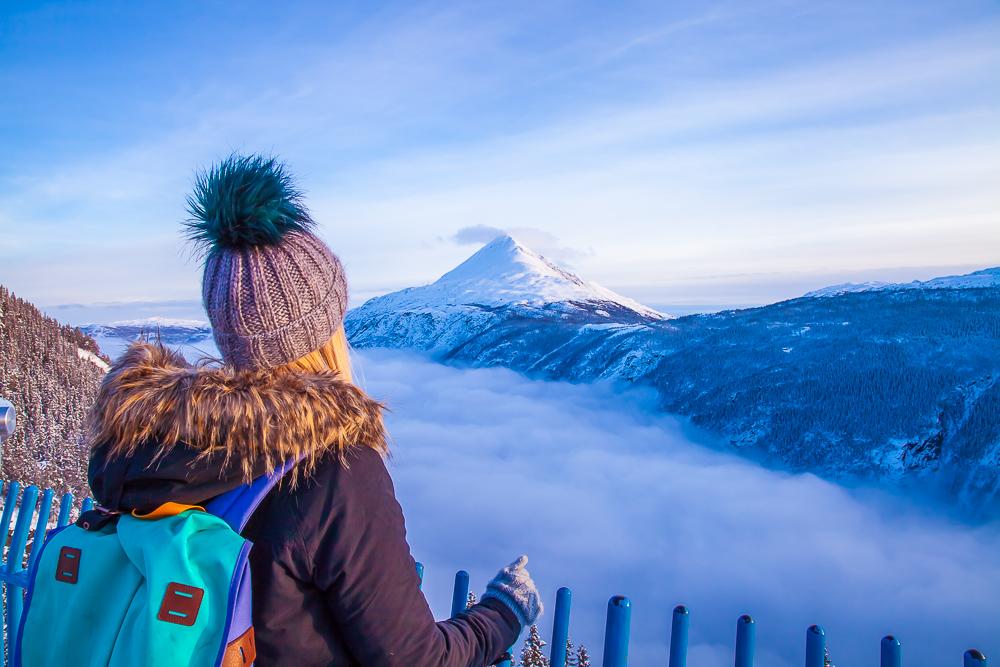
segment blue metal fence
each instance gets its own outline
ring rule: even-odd
[[[0,486],[0,495],[4,501],[0,524],[5,550],[0,569],[0,582],[3,586],[5,631],[0,633],[0,667],[6,667],[6,651],[16,634],[23,609],[23,597],[27,583],[27,573],[39,552],[40,537],[50,528],[66,525],[74,516],[74,497],[66,493],[59,499],[57,518],[52,522],[54,495],[52,490],[39,491],[34,485],[23,488],[15,481]],[[603,657],[603,667],[627,667],[631,613],[631,602],[627,597],[616,595],[608,601]],[[567,659],[566,648],[569,631],[572,594],[568,588],[560,588],[556,595],[550,653],[551,667],[564,667]],[[672,617],[668,667],[686,667],[690,611],[682,605],[674,608]],[[735,666],[753,667],[756,644],[756,624],[748,614],[737,619]],[[805,667],[823,667],[826,647],[826,637],[823,629],[815,624],[806,630]],[[466,609],[470,585],[469,573],[463,570],[456,573],[452,603],[452,616]],[[881,639],[881,667],[902,667],[901,643],[891,635]],[[963,667],[988,667],[987,658],[979,650],[971,649],[964,654]],[[81,503],[80,511],[91,509],[94,502],[88,498]],[[417,571],[422,583],[424,567],[418,562]],[[510,667],[511,660],[499,662],[497,667]],[[11,529],[15,511],[18,515]]]
[[[0,666],[6,667],[6,651],[13,642],[21,619],[28,571],[41,551],[35,547],[40,543],[38,536],[44,536],[48,528],[66,525],[73,517],[74,497],[68,493],[60,497],[57,517],[52,523],[54,492],[48,488],[39,496],[39,489],[33,485],[23,489],[18,482],[3,483],[0,493],[3,498],[3,509],[0,518],[0,533],[3,537],[4,554],[0,568],[0,582],[3,588],[4,607],[3,611],[4,631],[0,633]]]

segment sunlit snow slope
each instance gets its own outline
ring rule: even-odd
[[[557,266],[509,236],[501,236],[485,246],[461,264],[431,284],[405,289],[372,299],[349,314],[347,327],[353,343],[363,347],[399,347],[402,340],[408,346],[440,353],[449,350],[471,335],[502,322],[516,321],[556,321],[585,325],[631,326],[662,322],[667,316],[595,283],[589,282]]]

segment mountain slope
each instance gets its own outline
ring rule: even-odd
[[[370,300],[347,315],[347,330],[354,344],[364,347],[397,346],[398,341],[406,341],[408,346],[443,354],[458,345],[472,334],[512,319],[602,324],[608,323],[643,324],[663,321],[666,316],[599,285],[586,281],[558,267],[509,236],[501,236],[485,246],[460,265],[429,285],[409,288]]]
[[[78,330],[63,325],[45,316],[33,305],[15,296],[0,285],[0,395],[12,402],[17,411],[18,429],[4,445],[2,474],[4,479],[78,493],[87,492],[86,453],[81,449],[84,421],[94,400],[108,360],[101,353],[95,341]]]
[[[441,361],[478,366],[504,366],[541,378],[579,382],[606,380],[651,386],[658,391],[664,410],[685,416],[740,452],[775,464],[840,479],[876,479],[890,484],[935,489],[968,506],[983,509],[1000,507],[1000,294],[1000,286],[974,287],[981,279],[949,279],[903,289],[878,289],[796,299],[760,308],[672,319],[625,316],[540,316],[534,309],[493,303],[487,309],[439,299],[421,301],[420,295],[437,295],[422,287],[382,297],[375,309],[368,304],[348,314],[347,330],[354,346],[423,349]]]

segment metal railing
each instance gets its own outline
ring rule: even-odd
[[[76,508],[73,494],[61,495],[57,507],[52,489],[40,491],[35,485],[22,488],[18,482],[3,483],[1,495],[4,501],[0,523],[5,549],[0,567],[0,575],[4,596],[3,616],[5,631],[0,633],[0,667],[6,667],[6,650],[15,638],[23,610],[24,593],[28,583],[28,573],[40,551],[38,537],[49,529],[66,525],[74,518]],[[627,597],[616,595],[608,601],[603,656],[603,667],[627,667],[631,614],[631,603]],[[551,667],[564,667],[567,659],[566,649],[570,626],[571,591],[564,587],[557,591],[554,612],[550,657]],[[687,667],[688,635],[691,614],[685,606],[678,606],[673,609],[668,667]],[[756,624],[748,614],[737,619],[735,667],[753,667],[756,644]],[[805,667],[823,667],[826,650],[826,637],[822,627],[813,625],[806,632]],[[452,617],[464,611],[469,598],[470,578],[467,571],[456,572],[452,601]],[[902,667],[901,644],[894,636],[881,639],[881,667]],[[987,659],[979,650],[971,649],[964,654],[964,667],[988,667]],[[83,513],[93,507],[92,499],[86,497],[78,510]],[[512,667],[510,658],[499,663],[497,667]],[[424,566],[418,562],[417,571],[422,583]]]
[[[603,667],[626,667],[628,663],[631,615],[631,602],[626,596],[616,595],[608,600],[603,651]],[[551,667],[565,667],[568,658],[566,651],[569,635],[572,594],[570,589],[563,587],[557,591],[554,611],[552,633],[549,648],[549,660]],[[673,610],[669,648],[666,664],[670,667],[687,667],[688,640],[691,613],[687,607],[678,604]],[[753,667],[756,648],[756,624],[750,615],[742,615],[736,620],[735,667]],[[824,667],[826,654],[826,634],[821,626],[813,625],[806,630],[804,667]],[[900,641],[891,634],[881,639],[880,667],[902,667],[902,649]],[[455,616],[465,610],[470,588],[469,573],[463,570],[456,573],[452,601],[451,615]],[[976,649],[965,651],[963,667],[988,667],[987,657]],[[424,571],[424,565],[417,562],[417,570],[422,582]],[[510,659],[497,663],[496,667],[511,667]]]
[[[4,628],[0,635],[0,666],[7,667],[7,650],[15,640],[23,609],[24,594],[28,584],[28,572],[40,552],[38,535],[44,536],[48,529],[67,525],[72,518],[75,503],[73,495],[69,493],[63,494],[54,507],[54,490],[47,489],[40,493],[36,486],[28,486],[23,489],[17,481],[2,484],[3,509],[0,518],[0,534],[4,539],[3,546],[4,550],[0,571],[4,602],[3,615]],[[93,507],[93,501],[88,498],[83,501],[81,508],[85,511]]]

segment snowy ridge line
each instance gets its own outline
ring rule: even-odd
[[[870,281],[862,283],[845,283],[826,287],[806,293],[803,297],[814,298],[836,296],[849,293],[855,293],[879,291],[895,291],[925,289],[970,289],[1000,287],[1000,267],[993,267],[967,274],[938,277],[923,281],[913,281],[906,283],[893,283],[878,281]]]
[[[123,320],[102,324],[93,323],[82,326],[92,328],[103,327],[168,327],[202,329],[209,328],[210,324],[206,320],[161,317],[157,316],[147,318]]]

